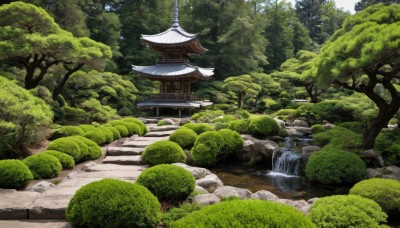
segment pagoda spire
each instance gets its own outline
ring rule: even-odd
[[[173,22],[172,27],[175,28],[179,27],[179,19],[178,4],[178,0],[174,0],[174,18]]]

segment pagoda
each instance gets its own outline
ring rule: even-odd
[[[212,102],[203,100],[200,96],[190,93],[190,83],[199,80],[211,80],[214,73],[212,68],[201,68],[192,64],[188,61],[188,57],[192,54],[204,54],[207,50],[201,45],[197,34],[190,34],[179,26],[178,1],[174,1],[174,18],[172,27],[165,31],[154,35],[141,35],[141,40],[142,44],[153,49],[161,54],[161,59],[157,61],[155,65],[149,66],[132,66],[133,73],[145,78],[152,80],[160,81],[160,93],[145,101],[137,104],[139,107],[148,108],[156,108],[157,117],[160,113],[160,108],[173,108],[179,110],[180,117],[182,109],[189,109],[189,112],[196,108],[212,105]]]

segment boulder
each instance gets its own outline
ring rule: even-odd
[[[191,122],[191,118],[189,117],[187,118],[181,118],[180,121],[179,125],[181,126],[187,123],[190,123]]]
[[[203,205],[208,205],[215,204],[221,202],[220,198],[217,196],[213,194],[201,194],[203,195],[198,195],[192,198],[192,203],[195,203]]]
[[[199,186],[196,185],[195,189],[193,190],[201,194],[208,194],[209,192],[205,189],[203,187]]]
[[[307,121],[306,121],[302,119],[297,119],[293,122],[294,124],[294,126],[299,127],[309,127]]]
[[[203,178],[207,175],[213,174],[209,170],[204,168],[196,167],[189,166],[183,163],[174,163],[171,165],[175,165],[183,168],[190,172],[195,178],[197,180]]]
[[[276,117],[273,119],[278,123],[281,128],[285,128],[286,126],[285,122],[284,121],[279,119]]]
[[[223,186],[223,184],[221,180],[219,179],[217,175],[213,174],[208,174],[210,175],[207,175],[203,178],[196,180],[196,185],[197,185],[204,188],[205,189],[209,192],[211,193],[215,191],[218,187]]]
[[[289,137],[294,138],[301,138],[303,136],[302,133],[297,130],[297,128],[293,127],[289,127],[285,129],[289,136]]]
[[[166,124],[164,125],[175,125],[176,123],[173,119],[169,118],[165,118],[160,121],[164,121]]]
[[[312,153],[313,153],[320,150],[321,148],[317,146],[310,145],[308,146],[304,146],[302,149],[302,160],[303,164],[307,164],[308,160]]]
[[[336,125],[329,123],[327,123],[323,125],[326,130],[328,130],[334,128]]]
[[[362,155],[361,154],[361,158],[367,161],[371,161],[375,166],[382,167],[384,166],[384,162],[382,157],[379,155],[375,153],[373,149],[369,149],[369,150],[364,151]]]
[[[382,178],[392,179],[399,180],[400,180],[400,167],[391,165],[393,166],[388,166],[383,168],[383,173]]]
[[[268,161],[272,161],[273,154],[279,150],[279,145],[275,142],[268,140],[260,140],[253,137],[249,135],[241,135],[244,139],[244,145],[241,151],[236,152],[236,156],[241,160],[249,163],[250,164],[255,164],[264,160]]]
[[[371,169],[373,168],[367,168],[366,173],[367,173],[366,176],[367,179],[372,178],[378,177],[382,177],[383,173],[383,168]]]
[[[250,198],[252,194],[250,190],[246,189],[239,188],[231,186],[220,186],[222,187],[218,187],[213,193],[215,195],[221,198],[223,197],[227,197],[236,196],[242,199],[246,199]]]
[[[42,181],[32,186],[30,189],[31,192],[36,192],[40,193],[44,192],[49,189],[55,187],[55,184],[45,181]]]
[[[311,206],[307,201],[303,200],[297,200],[283,199],[279,199],[275,201],[278,202],[279,202],[293,207],[305,214],[307,214]]]
[[[263,200],[267,200],[274,201],[279,199],[276,195],[268,191],[264,190],[259,190],[261,191],[258,191],[254,193],[250,196],[250,198],[255,199]]]

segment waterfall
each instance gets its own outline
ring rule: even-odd
[[[295,153],[291,150],[288,148],[292,148],[292,146],[293,142],[291,138],[287,137],[284,144],[286,146],[281,150],[283,151],[277,151],[273,153],[272,162],[272,175],[280,175],[299,176],[300,174],[301,156]]]

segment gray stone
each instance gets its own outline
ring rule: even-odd
[[[301,127],[308,127],[308,123],[304,120],[300,119],[296,119],[294,122],[294,126]]]
[[[285,128],[286,126],[285,122],[284,121],[279,119],[276,117],[273,119],[278,123],[281,128]]]
[[[208,194],[209,192],[205,189],[203,187],[199,186],[196,185],[195,189],[193,190],[201,194]]]
[[[279,199],[276,195],[268,191],[264,190],[259,190],[261,191],[258,191],[254,193],[249,197],[253,199],[267,200],[274,201],[278,199]]]
[[[289,136],[289,137],[294,138],[300,138],[304,135],[298,131],[297,130],[296,128],[292,127],[288,127],[285,129]]]
[[[177,125],[177,122],[170,118],[165,118],[160,121],[164,121],[166,124],[163,126],[168,125]]]
[[[32,219],[65,219],[65,211],[71,199],[72,199],[73,195],[61,195],[45,194],[47,195],[42,195],[41,197],[34,201],[30,210],[29,211],[29,218]]]
[[[133,140],[135,141],[154,141],[167,140],[169,139],[169,136],[165,136],[161,137],[138,137]]]
[[[188,118],[181,118],[179,125],[181,125],[181,126],[187,123],[190,123],[191,122],[191,118],[190,117]]]
[[[329,123],[327,123],[323,125],[326,130],[328,130],[334,128],[336,125]]]
[[[370,179],[368,178],[382,177],[383,173],[383,168],[371,169],[373,168],[367,168],[366,172],[367,174],[366,173],[366,178]]]
[[[138,177],[142,172],[143,171],[133,171],[119,170],[116,170],[112,171],[106,171],[90,172],[86,172],[79,175],[79,178],[108,178],[119,179],[136,180]]]
[[[111,164],[128,165],[141,165],[142,163],[141,156],[139,155],[135,156],[108,156],[101,162],[104,164]]]
[[[61,221],[45,220],[35,220],[19,221],[13,220],[9,221],[5,220],[1,221],[0,219],[0,227],[9,228],[58,228],[71,228],[72,226],[70,223]]]
[[[163,126],[159,126],[149,127],[150,132],[161,132],[166,131],[175,130],[179,128],[179,126],[171,125],[167,125]]]
[[[217,196],[213,194],[201,194],[203,195],[198,195],[192,198],[192,203],[196,203],[202,205],[208,205],[215,204],[221,202],[220,198]]]
[[[107,156],[113,156],[130,155],[141,155],[144,150],[144,148],[125,147],[107,147]]]
[[[69,173],[65,178],[66,179],[71,179],[78,175],[80,172],[81,171],[73,171]]]
[[[122,147],[129,147],[140,148],[144,148],[152,144],[157,141],[159,141],[157,140],[155,141],[129,141],[122,144]]]
[[[91,167],[97,165],[97,163],[93,161],[91,161],[89,162],[84,165],[84,169],[87,169],[85,168]]]
[[[148,119],[142,117],[138,117],[138,119],[142,121],[143,123],[147,124],[148,123]]]
[[[241,160],[249,163],[250,164],[255,164],[263,160],[267,160],[268,161],[272,160],[273,154],[275,152],[279,150],[279,145],[275,142],[268,140],[259,140],[254,138],[254,137],[247,135],[241,135],[244,139],[244,145],[242,150],[237,152],[236,151],[236,156]]]
[[[315,201],[319,199],[318,197],[313,197],[315,198],[312,198],[308,200],[307,199],[307,203],[312,205]]]
[[[171,130],[169,131],[163,131],[153,132],[149,132],[143,136],[147,137],[159,137],[168,136],[172,134],[175,130]]]
[[[388,166],[383,168],[383,173],[382,178],[392,179],[399,180],[400,180],[400,167],[395,166],[391,165],[393,166]]]
[[[304,200],[295,200],[283,199],[279,199],[275,201],[278,202],[279,202],[293,207],[305,214],[307,214],[311,206],[311,205]]]
[[[38,192],[41,193],[46,191],[51,188],[55,187],[55,184],[45,181],[42,181],[34,185],[30,188],[30,191],[34,192]]]
[[[206,175],[205,177],[198,180],[196,180],[196,185],[200,186],[207,190],[207,191],[211,193],[215,191],[218,187],[223,186],[223,185],[222,181],[218,178],[218,176],[214,174],[209,174],[211,175]]]
[[[307,127],[294,127],[296,130],[298,132],[303,136],[311,135],[312,133],[312,132],[311,128]]]
[[[305,154],[312,153],[317,151],[321,149],[321,148],[317,146],[310,145],[308,146],[304,146],[302,149],[302,153]]]
[[[49,190],[49,192],[52,192],[57,190],[63,187],[64,188],[68,187],[75,188],[79,188],[90,183],[94,181],[98,181],[103,179],[105,178],[74,178],[72,179],[66,179],[59,183],[56,188],[52,189]],[[48,192],[47,192],[44,193],[48,194]]]
[[[183,168],[190,172],[195,178],[196,180],[199,179],[203,178],[207,175],[212,174],[209,170],[204,168],[196,167],[189,166],[183,163],[174,163],[172,164]]]
[[[0,188],[0,195],[7,194],[15,193],[18,192],[14,189],[4,189]]]
[[[150,124],[152,123],[155,124],[153,123],[157,124],[159,120],[160,119],[146,119],[145,118],[146,124]]]
[[[110,164],[98,164],[95,166],[90,167],[84,170],[87,172],[108,171],[112,172],[117,171],[130,171],[128,172],[142,171],[148,167],[146,165],[142,165],[138,166],[139,165],[131,166],[124,165]]]
[[[222,187],[218,187],[213,193],[215,195],[221,198],[224,197],[236,196],[242,199],[248,199],[253,194],[248,189],[244,189],[231,186],[220,186]]]
[[[18,192],[3,194],[0,197],[1,198],[0,203],[0,220],[13,220],[24,219],[22,220],[28,219],[29,215],[28,210],[31,206],[34,201],[42,194],[35,192],[20,191],[22,192]]]

